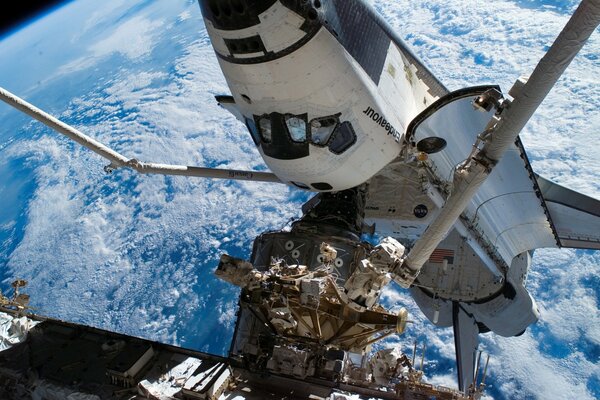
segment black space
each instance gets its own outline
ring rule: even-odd
[[[0,37],[13,30],[22,24],[42,14],[52,8],[62,3],[66,3],[66,0],[21,0],[19,1],[4,1],[0,12]]]

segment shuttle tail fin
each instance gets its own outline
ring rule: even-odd
[[[458,376],[458,382],[459,390],[466,392],[473,383],[474,385],[476,357],[479,343],[479,331],[477,321],[461,307],[459,302],[453,302],[453,325]]]

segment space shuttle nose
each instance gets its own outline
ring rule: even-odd
[[[204,18],[212,22],[215,28],[222,30],[237,30],[247,28],[255,25],[260,24],[259,15],[264,12],[279,0],[199,0],[199,2]]]

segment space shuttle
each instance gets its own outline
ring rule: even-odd
[[[363,0],[222,0],[199,0],[204,21],[231,95],[217,96],[217,101],[244,124],[267,166],[281,181],[302,189],[320,192],[317,199],[367,183],[363,222],[381,236],[392,236],[410,249],[404,263],[414,262],[418,267],[393,270],[394,280],[409,288],[417,304],[430,321],[437,326],[454,327],[460,389],[465,389],[473,382],[478,334],[490,331],[505,337],[520,335],[540,317],[538,307],[526,288],[526,279],[535,248],[560,247],[600,249],[600,201],[569,190],[534,173],[518,134],[527,119],[523,115],[536,109],[526,101],[553,87],[543,63],[565,70],[570,57],[551,59],[553,52],[564,55],[566,44],[559,40],[529,79],[519,79],[507,94],[494,85],[470,87],[451,92],[413,54],[379,14]],[[488,172],[475,188],[455,176],[476,170],[473,160]],[[500,138],[503,120],[524,119],[523,123],[504,138]],[[581,45],[596,25],[588,20],[576,33]],[[583,2],[579,13],[598,12],[598,2]],[[450,218],[450,203],[460,196],[467,197]],[[445,225],[433,223],[450,219]],[[483,178],[472,174],[473,181]]]
[[[477,383],[479,334],[491,332],[507,337],[520,335],[541,316],[525,285],[535,249],[553,246],[600,250],[600,202],[545,179],[533,170],[518,134],[570,62],[600,22],[600,0],[584,0],[544,58],[528,78],[519,78],[506,94],[496,85],[482,85],[449,91],[408,48],[387,23],[365,0],[199,0],[204,23],[230,92],[216,97],[216,101],[243,124],[270,172],[238,171],[148,163],[125,157],[0,88],[1,99],[108,159],[107,172],[126,166],[139,172],[275,182],[318,193],[303,206],[303,217],[287,231],[265,233],[256,238],[250,262],[223,256],[216,275],[243,288],[231,356],[239,360],[260,360],[270,371],[285,374],[275,354],[285,359],[290,354],[306,363],[315,354],[328,354],[337,339],[337,350],[352,350],[370,342],[370,333],[406,323],[406,315],[393,316],[376,308],[381,287],[392,279],[409,290],[424,315],[436,326],[454,328],[459,389],[466,394]],[[361,241],[362,234],[374,234],[383,239],[377,247]],[[280,292],[288,295],[277,308],[259,307],[260,299],[281,302]],[[328,262],[337,279],[323,275],[324,260],[332,254]],[[300,374],[304,379],[316,370],[307,365]],[[270,349],[265,349],[264,337],[270,337]],[[296,339],[302,346],[289,345]]]

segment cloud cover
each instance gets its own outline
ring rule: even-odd
[[[18,139],[3,140],[14,133],[2,134],[0,168],[4,173],[15,163],[29,176],[33,195],[22,204],[21,217],[3,221],[0,254],[5,266],[3,278],[23,277],[30,280],[34,304],[45,314],[132,334],[213,351],[225,351],[228,341],[214,336],[215,330],[231,334],[236,291],[211,276],[220,252],[247,255],[253,238],[262,231],[283,227],[296,214],[304,196],[285,186],[193,180],[179,177],[137,176],[124,170],[105,177],[100,159],[30,122],[18,134]],[[119,2],[108,2],[106,12],[95,10],[72,37],[85,43],[85,49],[55,68],[54,85],[36,90],[68,87],[67,80],[96,70],[80,89],[70,88],[64,105],[51,105],[63,119],[129,156],[155,162],[260,169],[265,168],[244,127],[215,105],[213,95],[228,91],[201,24],[197,3],[189,0],[167,9],[158,2],[138,8]],[[528,284],[542,311],[542,320],[519,338],[505,339],[485,334],[482,346],[492,354],[490,394],[496,398],[597,398],[600,385],[600,358],[598,252],[546,250],[536,252]],[[485,83],[499,83],[506,91],[518,75],[530,71],[574,8],[575,2],[514,1],[480,2],[403,1],[381,0],[372,3],[450,89]],[[591,140],[600,125],[598,106],[600,92],[597,75],[588,71],[599,71],[600,37],[595,35],[521,135],[537,172],[596,198],[600,197],[600,166],[596,159],[599,147]],[[383,298],[387,304],[407,304],[416,322],[406,336],[388,341],[409,351],[415,338],[428,341],[426,368],[435,383],[454,383],[452,330],[433,330],[405,292],[390,287]],[[122,33],[136,31],[137,39],[127,42]]]

